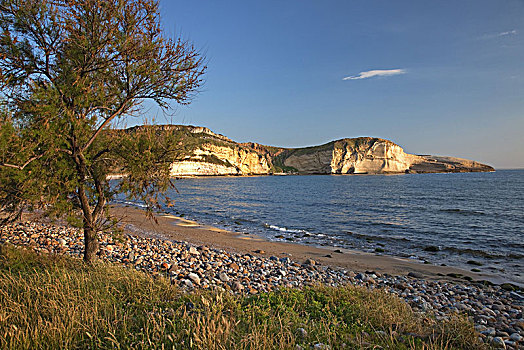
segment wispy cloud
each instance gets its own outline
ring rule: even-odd
[[[517,30],[510,30],[512,31],[507,31],[499,33],[497,36],[498,36],[501,37],[499,36],[515,35],[517,34]]]
[[[348,76],[343,78],[343,80],[354,80],[365,79],[374,77],[379,76],[390,76],[404,74],[407,72],[405,69],[392,69],[388,70],[373,70],[361,72],[358,75],[354,76]]]
[[[481,39],[490,39],[508,36],[517,35],[518,33],[519,32],[515,29],[511,30],[498,33],[486,34],[481,37]]]

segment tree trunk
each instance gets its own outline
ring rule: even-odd
[[[84,261],[90,264],[96,261],[97,256],[96,255],[99,249],[99,244],[97,234],[95,230],[91,226],[85,225],[84,228],[84,241],[85,245],[84,254]]]
[[[87,172],[86,163],[83,155],[77,150],[73,152],[75,153],[74,160],[77,166],[79,182],[77,189],[77,194],[83,214],[84,244],[84,261],[90,264],[95,262],[99,246],[98,239],[95,227],[96,217],[93,217],[90,206],[88,197],[85,190],[85,184],[87,176]],[[74,149],[77,149],[74,144]]]

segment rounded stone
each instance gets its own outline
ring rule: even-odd
[[[221,281],[224,282],[229,282],[230,278],[229,277],[226,273],[222,272],[220,272],[218,276]]]
[[[200,278],[197,274],[193,273],[189,273],[188,278],[193,282],[198,285],[199,283],[200,285]]]

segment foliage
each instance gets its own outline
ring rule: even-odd
[[[334,146],[334,141],[318,146],[305,147],[303,148],[292,149],[288,156],[298,156],[307,155],[319,152],[332,150]]]
[[[333,349],[343,348],[343,343],[350,349],[373,348],[408,349],[470,349],[481,348],[470,321],[460,317],[438,322],[427,316],[414,313],[407,304],[396,297],[379,290],[372,291],[358,287],[310,287],[302,289],[285,289],[253,296],[234,296],[226,292],[181,292],[166,279],[160,276],[155,278],[140,272],[104,263],[87,266],[72,258],[41,255],[8,246],[0,260],[0,348],[67,349],[71,348],[224,349],[294,349],[297,344],[308,350],[318,343],[329,345]]]
[[[0,119],[0,209],[11,218],[16,218],[22,208],[41,209],[52,215],[66,215],[73,221],[81,222],[86,238],[86,261],[92,261],[98,248],[96,231],[111,226],[106,210],[107,203],[118,193],[144,200],[151,208],[159,202],[158,196],[170,186],[168,161],[177,151],[177,138],[171,133],[160,135],[152,128],[143,128],[133,134],[105,132],[115,123],[140,114],[142,102],[148,98],[166,110],[171,102],[188,103],[201,84],[205,69],[201,55],[187,42],[163,38],[159,20],[159,5],[157,0],[0,0],[0,97],[4,103]],[[116,165],[129,175],[118,187],[112,188],[106,179]]]
[[[285,165],[285,159],[290,155],[292,151],[286,150],[283,151],[283,152],[275,156],[271,159],[272,167],[272,171],[275,173],[298,173],[298,170],[296,168],[288,166]]]

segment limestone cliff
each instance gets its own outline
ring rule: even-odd
[[[284,173],[305,174],[376,174],[491,171],[495,170],[490,166],[469,160],[450,157],[408,154],[398,145],[388,140],[368,137],[350,138],[335,141],[319,146],[300,148],[286,148],[266,146],[254,143],[239,144],[222,135],[217,134],[206,128],[192,126],[165,125],[156,127],[162,132],[175,132],[181,135],[179,144],[183,150],[181,156],[172,161],[171,176],[224,175],[263,175]]]
[[[270,174],[270,169],[267,159],[262,155],[251,149],[232,143],[218,144],[215,142],[205,142],[198,147],[193,149],[192,153],[179,161],[173,162],[171,169],[172,176],[183,175],[255,175]]]
[[[476,162],[464,159],[448,157],[428,156],[422,156],[405,153],[401,147],[388,140],[366,137],[344,139],[332,142],[321,146],[291,150],[285,158],[284,164],[289,167],[295,168],[298,173],[337,174],[368,174],[450,172],[493,171],[492,167]]]
[[[294,168],[300,173],[339,174],[356,174],[399,173],[406,172],[415,161],[419,160],[419,157],[405,153],[401,147],[388,140],[373,138],[355,138],[353,139],[344,139],[332,142],[322,146],[309,148],[299,149],[290,152],[290,155],[285,159],[284,164]]]

